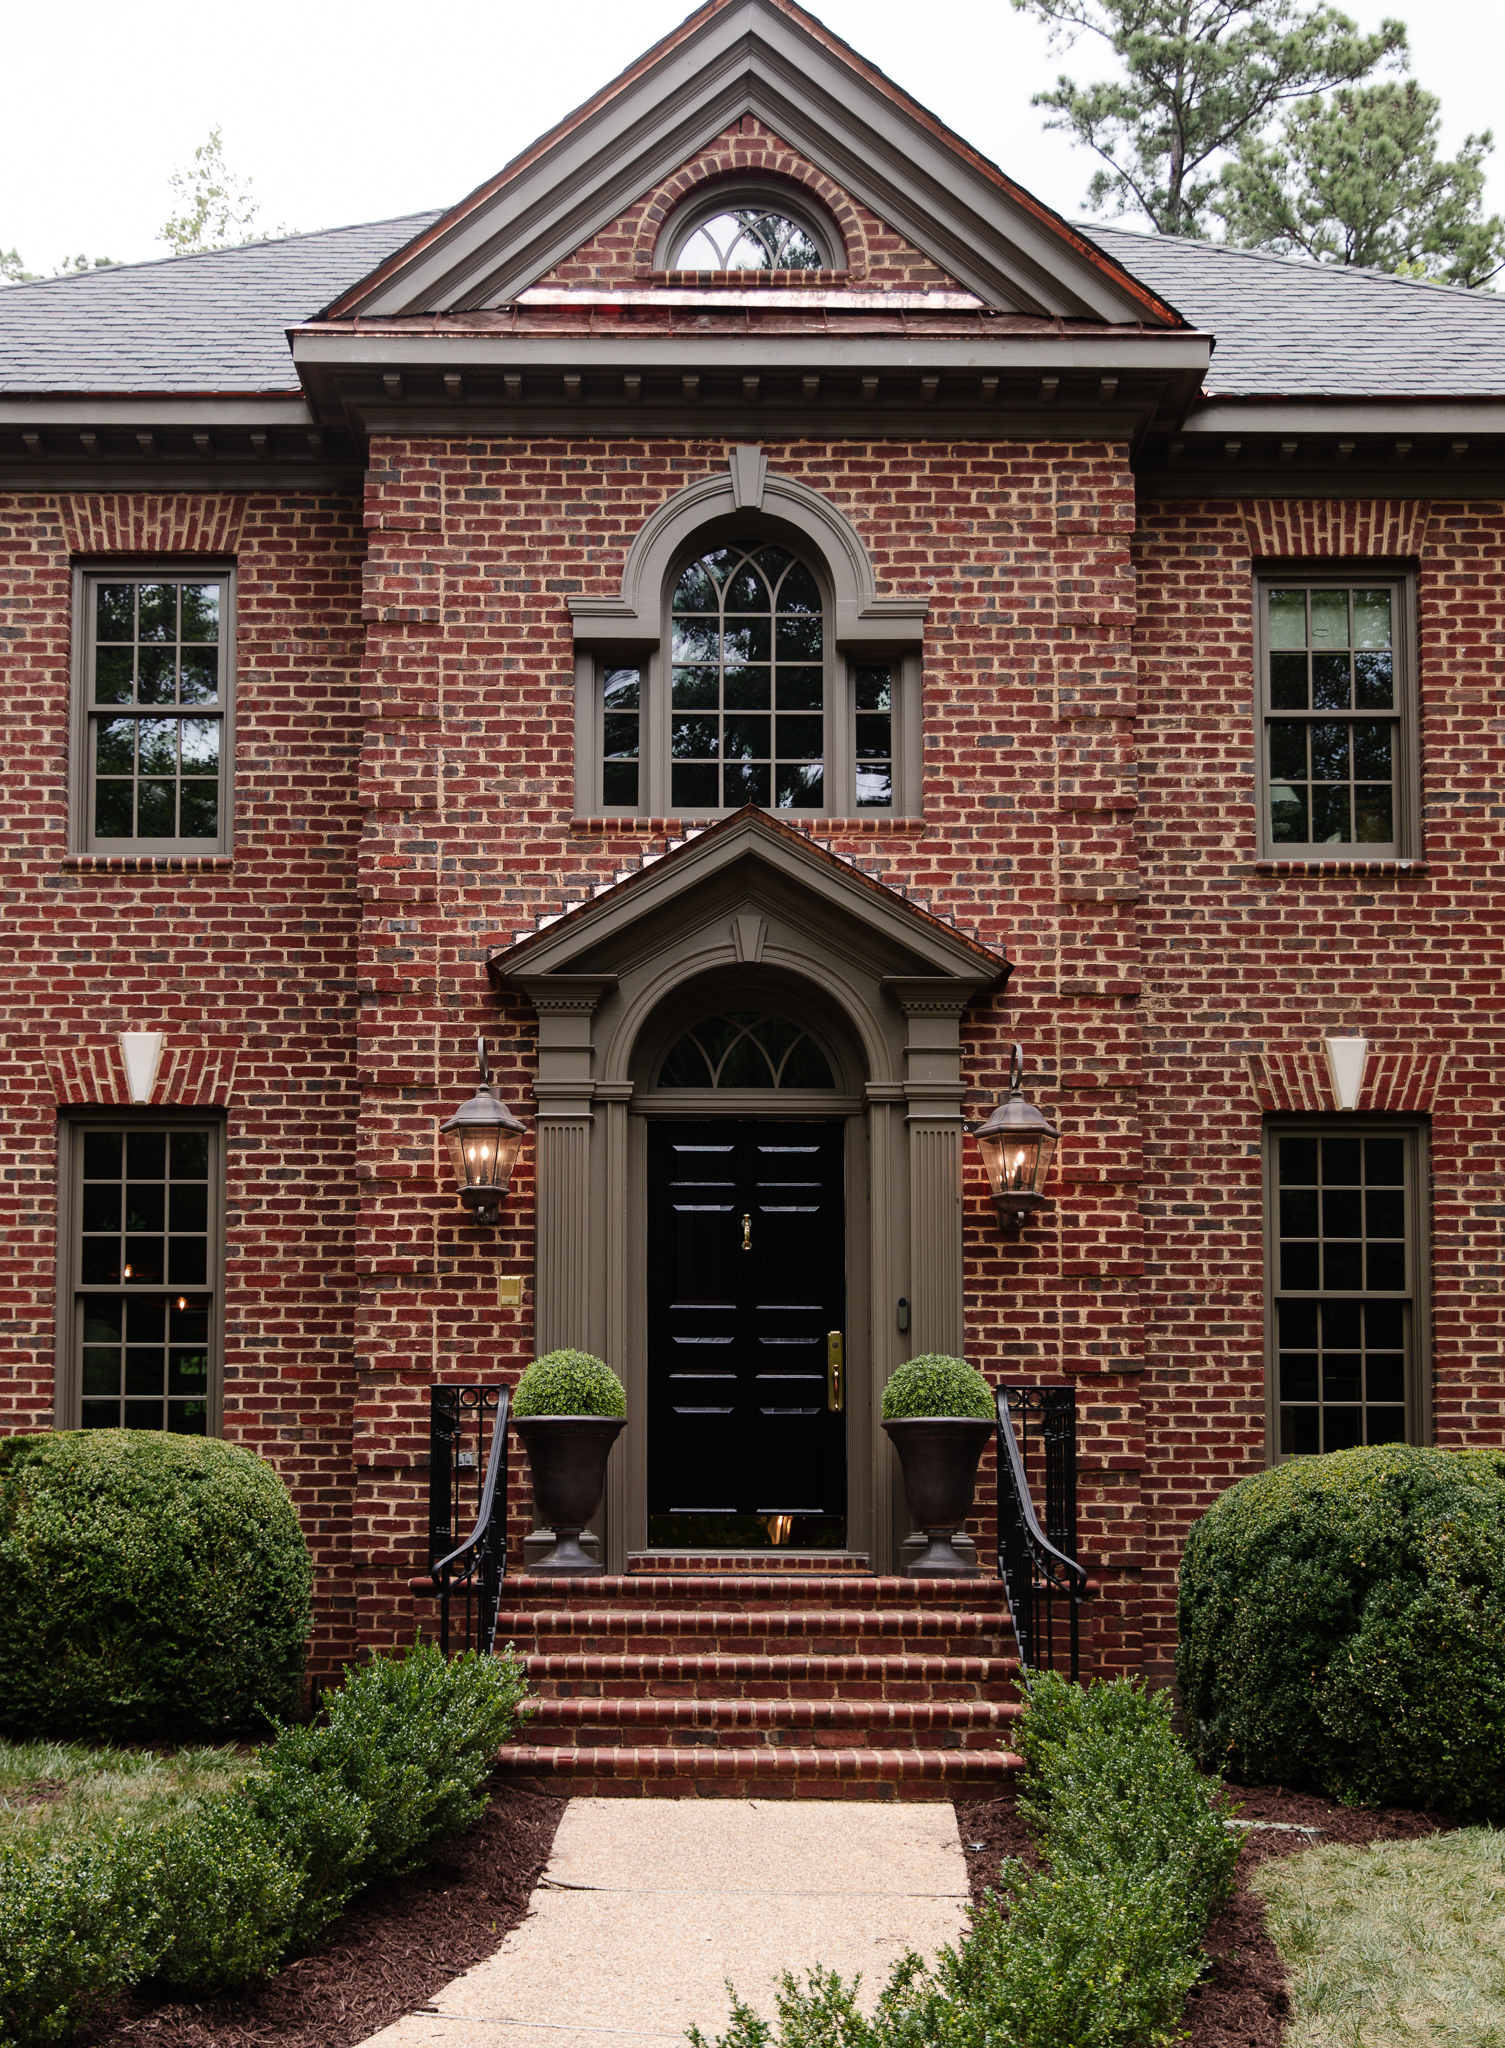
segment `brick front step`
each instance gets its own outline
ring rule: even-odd
[[[797,1552],[775,1553],[758,1551],[743,1553],[674,1554],[667,1552],[631,1553],[628,1559],[629,1574],[761,1574],[869,1572],[869,1558],[855,1553]]]
[[[1006,1655],[1012,1639],[1007,1612],[976,1613],[947,1610],[800,1608],[789,1611],[653,1608],[624,1605],[613,1607],[549,1608],[503,1610],[498,1617],[497,1640],[526,1639],[538,1653],[633,1646],[659,1653],[674,1650],[784,1654],[791,1641],[806,1653],[839,1654],[854,1650],[880,1655],[890,1642],[897,1648],[925,1644],[946,1655]]]
[[[768,1656],[723,1654],[575,1653],[524,1655],[529,1687],[543,1697],[577,1695],[582,1687],[595,1687],[602,1698],[663,1697],[750,1699],[849,1699],[937,1701],[987,1698],[990,1689],[1007,1687],[1018,1671],[1016,1658],[885,1655]]]
[[[970,1699],[953,1701],[761,1699],[553,1698],[535,1700],[537,1710],[524,1729],[534,1746],[566,1739],[581,1747],[655,1738],[659,1744],[728,1747],[788,1745],[791,1731],[799,1730],[818,1747],[887,1747],[997,1750],[1023,1709],[1015,1702]]]
[[[520,1744],[504,1747],[498,1758],[505,1779],[534,1789],[592,1796],[852,1797],[894,1800],[943,1800],[996,1793],[1023,1764],[1010,1750],[747,1747],[616,1746],[560,1747]]]
[[[768,1607],[780,1612],[810,1608],[852,1610],[940,1610],[1008,1614],[1002,1582],[992,1577],[916,1580],[900,1576],[791,1571],[784,1573],[701,1573],[598,1575],[569,1580],[509,1573],[501,1593],[508,1612],[624,1606],[635,1611],[665,1607],[688,1612],[704,1608],[742,1611]]]

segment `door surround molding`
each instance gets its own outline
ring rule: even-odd
[[[847,1118],[850,1541],[890,1569],[906,1519],[877,1415],[882,1386],[904,1358],[926,1351],[963,1352],[961,1020],[966,1010],[1007,978],[1010,964],[768,814],[749,809],[720,822],[551,926],[487,962],[494,986],[522,991],[538,1013],[535,1341],[538,1351],[574,1345],[604,1356],[623,1374],[630,1415],[646,1413],[646,1120],[654,1114]],[[834,1060],[837,1090],[803,1094],[799,1106],[778,1091],[718,1091],[691,1106],[682,1090],[659,1091],[643,1066],[676,1022],[704,1015],[709,1002],[732,999],[811,1019]],[[628,1429],[617,1442],[608,1472],[604,1550],[608,1569],[621,1570],[646,1536],[645,1434]],[[749,919],[763,920],[757,961],[744,956]],[[898,1332],[895,1305],[901,1295],[911,1303],[910,1331]]]

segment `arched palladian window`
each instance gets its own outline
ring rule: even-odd
[[[782,540],[751,539],[703,545],[672,569],[666,594],[663,641],[657,659],[599,663],[595,720],[599,734],[589,809],[606,812],[703,818],[751,804],[774,811],[843,815],[913,809],[919,763],[905,767],[900,711],[906,687],[917,697],[918,675],[906,683],[901,659],[842,659],[833,648],[829,599],[813,563]]]
[[[659,1088],[738,1089],[834,1089],[835,1083],[827,1057],[801,1026],[779,1017],[757,1012],[731,1012],[704,1020],[682,1036],[666,1055],[657,1078]]]

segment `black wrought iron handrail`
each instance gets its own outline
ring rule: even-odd
[[[1087,1572],[1071,1553],[1076,1550],[1075,1505],[1075,1388],[1008,1387],[996,1386],[998,1465],[997,1497],[998,1570],[1007,1592],[1022,1670],[1055,1669],[1056,1602],[1065,1602],[1069,1626],[1069,1664],[1072,1681],[1078,1680],[1080,1660],[1080,1610],[1087,1593]],[[1030,1410],[1040,1415],[1048,1533],[1042,1529],[1032,1501],[1025,1456],[1015,1431],[1012,1410],[1018,1410],[1027,1437]]]
[[[439,1600],[439,1643],[444,1656],[451,1654],[452,1604],[463,1601],[461,1646],[490,1654],[494,1649],[502,1583],[506,1576],[507,1454],[510,1419],[510,1389],[502,1385],[487,1387],[431,1386],[429,1539],[431,1558],[427,1574],[409,1582],[413,1592]],[[465,1467],[479,1463],[476,1454],[457,1450],[468,1411],[475,1416],[477,1453],[487,1413],[495,1414],[473,1529],[461,1542],[435,1558],[433,1552],[452,1541],[457,1513],[457,1479]]]

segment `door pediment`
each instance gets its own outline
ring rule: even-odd
[[[747,807],[692,837],[543,930],[488,958],[488,974],[496,988],[595,981],[601,989],[620,980],[653,979],[654,962],[742,963],[842,967],[895,984],[936,981],[938,994],[961,1000],[1007,980],[1012,963],[873,878],[853,862],[811,841],[807,834],[754,807]]]

